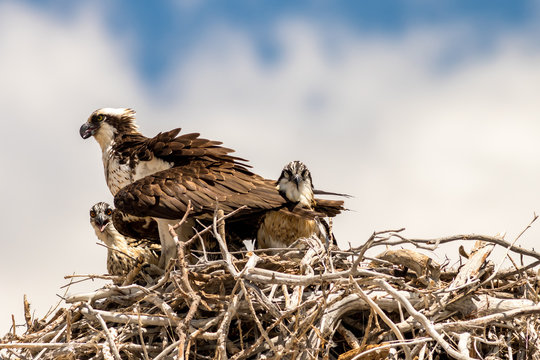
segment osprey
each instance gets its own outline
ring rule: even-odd
[[[90,208],[90,222],[98,238],[108,247],[107,264],[107,272],[112,275],[125,276],[140,262],[157,265],[158,259],[159,246],[155,244],[149,244],[137,239],[127,238],[120,234],[116,229],[113,223],[113,216],[114,210],[106,202],[99,202]]]
[[[138,131],[133,110],[104,108],[94,111],[80,129],[80,135],[85,139],[93,136],[100,146],[107,185],[114,196],[115,207],[128,215],[154,218],[157,222],[162,251],[161,266],[167,265],[169,259],[176,257],[176,246],[168,230],[168,225],[178,222],[184,214],[190,201],[193,208],[190,220],[177,230],[180,240],[188,239],[193,234],[194,218],[211,220],[217,206],[226,213],[245,205],[245,209],[228,220],[227,230],[233,237],[243,239],[255,237],[261,217],[269,210],[285,209],[289,202],[277,189],[274,181],[265,179],[251,172],[245,160],[231,155],[234,150],[220,146],[221,142],[200,138],[198,133],[180,134],[180,128],[161,133],[152,138],[145,137]],[[326,204],[325,215],[334,216],[343,209],[343,201],[320,200]],[[320,215],[299,208],[303,216],[314,217]]]
[[[279,248],[288,247],[300,238],[307,238],[313,235],[320,239],[324,239],[328,236],[333,237],[329,232],[329,227],[326,221],[316,218],[308,218],[281,211],[269,211],[263,218],[257,233],[257,241],[260,248]],[[299,161],[292,161],[284,167],[277,181],[277,187],[280,194],[289,202],[289,206],[300,208],[319,213],[323,218],[326,214],[333,215],[332,208],[326,208],[326,202],[322,201],[320,205],[314,197],[314,193],[350,197],[345,194],[332,193],[314,189],[311,173],[305,164]]]

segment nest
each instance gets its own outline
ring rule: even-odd
[[[540,359],[539,315],[537,275],[533,269],[540,263],[540,253],[518,247],[498,236],[463,235],[427,240],[405,238],[401,229],[374,233],[362,246],[344,251],[326,245],[317,239],[302,239],[296,248],[276,249],[269,253],[258,251],[231,252],[227,249],[223,228],[224,216],[217,214],[213,225],[204,230],[213,234],[221,249],[218,260],[192,249],[198,237],[178,245],[178,260],[171,262],[162,275],[153,277],[145,274],[145,268],[138,267],[125,278],[123,285],[109,285],[94,292],[66,297],[64,307],[42,320],[32,319],[25,305],[26,332],[19,336],[14,330],[5,336],[0,343],[0,359],[339,359],[497,359],[501,358]],[[453,269],[434,261],[430,253],[442,243],[472,244],[469,254],[460,246],[461,264]],[[504,248],[514,268],[502,269],[488,258],[496,246]],[[365,257],[366,251],[384,245],[389,249],[374,258]],[[535,262],[526,266],[517,264],[513,259],[516,255],[532,257]],[[402,249],[401,244],[415,245],[415,250]]]

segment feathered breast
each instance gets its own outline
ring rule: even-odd
[[[320,236],[320,232],[316,220],[312,220],[290,214],[285,211],[271,211],[265,215],[259,228],[257,236],[258,246],[261,248],[276,248],[287,247],[300,238],[306,238],[315,235]]]

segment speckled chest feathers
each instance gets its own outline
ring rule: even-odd
[[[171,168],[172,164],[155,157],[150,160],[144,161],[140,160],[136,154],[129,157],[121,154],[117,150],[115,141],[113,141],[109,147],[103,153],[103,160],[106,182],[112,194],[115,195],[122,188],[132,183],[137,180],[154,173]]]

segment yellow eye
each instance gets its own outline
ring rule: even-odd
[[[112,210],[111,209],[107,209],[105,213],[106,213],[106,215],[110,216],[112,214]]]
[[[91,210],[90,212],[90,216],[93,218],[97,216],[96,215],[95,211]]]
[[[105,117],[103,116],[105,115],[101,115],[101,114],[97,116],[97,120],[99,121],[103,121]]]

